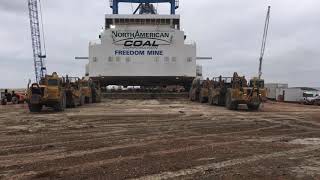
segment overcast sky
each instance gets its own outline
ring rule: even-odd
[[[199,61],[203,66],[205,76],[231,75],[234,70],[249,77],[257,75],[260,49],[265,16],[268,4],[272,6],[269,36],[263,67],[263,78],[268,82],[289,83],[290,86],[307,86],[320,87],[319,72],[320,63],[319,59],[320,53],[319,41],[320,21],[320,0],[266,0],[180,0],[180,7],[177,13],[181,14],[182,26],[189,38],[197,43],[198,56],[212,56],[215,61]],[[74,56],[88,56],[88,42],[97,38],[100,31],[104,24],[104,14],[112,12],[108,6],[110,1],[104,0],[42,0],[47,50],[47,63],[48,72],[56,71],[60,74],[68,74],[81,77],[84,73],[86,61],[75,61]],[[26,87],[29,78],[34,79],[34,71],[27,4],[27,0],[0,0],[0,88],[11,88]],[[134,6],[129,4],[120,6],[120,13],[131,13]],[[169,5],[158,5],[160,13],[169,13]]]

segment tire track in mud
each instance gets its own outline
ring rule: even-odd
[[[142,135],[141,136],[145,135],[145,133],[140,134],[135,132],[132,133],[130,130],[137,130],[141,129],[135,125],[131,128],[127,126],[127,130],[117,130],[105,133],[105,126],[99,128],[92,131],[85,130],[87,131],[82,131],[80,137],[72,137],[78,139],[76,140],[67,141],[66,138],[71,138],[69,134],[76,134],[80,131],[75,131],[64,133],[60,133],[59,138],[64,140],[60,141],[56,141],[59,139],[50,139],[56,143],[43,143],[36,145],[31,145],[23,146],[25,145],[7,146],[3,146],[0,152],[3,151],[7,151],[21,148],[22,149],[26,148],[30,148],[46,146],[51,146],[67,144],[72,143],[78,143],[95,140],[103,139],[107,140],[109,138],[104,136],[110,135],[112,139],[117,139],[117,137],[124,137],[124,134],[117,134],[123,132],[121,133],[128,132],[127,136],[131,135],[130,133],[134,134],[136,136]],[[149,137],[150,135],[167,134],[171,133],[177,134],[181,134],[185,135],[187,130],[191,132],[194,130],[209,126],[211,123],[206,120],[203,120],[200,122],[188,124],[194,126],[182,129],[179,123],[184,123],[179,120],[178,124],[176,120],[175,126],[171,123],[165,124],[155,121],[158,124],[152,123],[151,127],[149,124],[145,124],[151,129],[155,128],[154,131],[159,128],[170,127],[170,130],[158,130],[158,133],[148,133]],[[232,132],[229,134],[244,133],[254,131],[264,130],[266,128],[259,128],[257,129],[249,130],[237,132]],[[226,135],[229,133],[217,133],[215,134],[209,134],[209,136]],[[93,137],[85,137],[86,134],[93,134]],[[199,136],[189,136],[192,138],[202,137],[201,135]],[[28,140],[28,136],[24,136],[25,140]],[[224,124],[220,124],[220,126],[225,126]],[[268,129],[274,127],[265,127]],[[29,136],[34,137],[34,133],[33,135]],[[12,137],[8,137],[8,141],[9,139]],[[26,141],[25,144],[29,144]],[[161,136],[157,138],[162,138]],[[64,135],[68,135],[68,137]],[[185,139],[187,138],[182,138]]]
[[[130,156],[121,156],[119,157],[102,160],[93,161],[93,162],[82,163],[78,165],[65,166],[59,165],[55,168],[49,169],[44,170],[47,171],[54,171],[58,172],[60,171],[67,174],[71,174],[78,173],[79,169],[81,169],[81,171],[90,171],[90,169],[93,169],[110,164],[116,163],[120,163],[124,161],[134,160],[138,159],[142,159],[146,156],[159,156],[172,154],[185,152],[189,151],[193,151],[208,147],[212,148],[234,144],[244,142],[249,142],[252,140],[248,139],[243,139],[245,140],[229,141],[230,142],[213,143],[205,144],[197,146],[198,145],[172,149],[158,151],[146,152],[141,154],[137,154]],[[23,162],[20,163],[19,166],[23,166],[30,165],[30,163],[35,164],[39,163],[43,161],[50,161],[55,159],[51,159],[41,158],[41,161],[33,161],[31,160]],[[67,158],[80,156],[84,155],[88,155],[88,153],[82,152],[77,153],[79,154],[74,154],[66,155],[63,159]],[[39,173],[43,173],[43,171],[33,171],[32,176],[36,175]],[[20,174],[16,174],[15,176],[21,177],[27,172],[23,172]],[[99,151],[99,150],[95,152],[93,153],[98,153]],[[113,151],[113,148],[108,149]],[[143,144],[146,145],[148,144]],[[103,152],[105,151],[100,151]],[[15,165],[10,165],[13,166]]]
[[[57,154],[50,156],[49,155],[44,158],[40,157],[38,152],[30,153],[25,153],[22,157],[18,157],[19,159],[23,158],[24,160],[25,161],[19,161],[20,163],[17,164],[14,158],[12,157],[16,157],[15,155],[9,156],[0,156],[0,164],[2,164],[4,159],[9,161],[5,161],[7,166],[11,166],[21,164],[21,162],[25,164],[38,161],[34,159],[40,159],[40,161],[47,160],[51,160],[62,159],[72,157],[79,157],[85,155],[99,153],[118,149],[138,147],[145,146],[152,144],[159,143],[168,142],[168,140],[166,139],[162,139],[159,136],[156,138],[161,140],[152,141],[144,143],[139,143],[126,145],[122,145],[107,147],[98,148],[90,150],[82,151],[75,151],[69,152],[66,156],[63,151],[61,155]],[[267,129],[276,127],[278,126],[273,126],[275,127],[261,128],[260,128],[252,130],[236,132],[226,133],[214,134],[203,136],[196,136],[178,137],[170,139],[172,141],[188,140],[190,141],[194,139],[195,141],[197,138],[214,137],[215,137],[223,135],[230,135],[240,133],[245,133],[250,132],[259,131],[263,129]],[[196,149],[204,147],[204,146],[195,146],[197,147],[187,148],[190,150]],[[212,143],[205,145],[213,146],[220,143]],[[246,140],[240,140],[236,141],[233,141],[232,143],[244,141],[248,141]],[[229,142],[226,143],[229,144]],[[67,143],[68,144],[71,142]]]
[[[0,155],[0,163],[2,157],[8,157],[8,156],[3,154],[8,154],[7,152],[14,151],[9,154],[16,156],[15,155],[19,154],[24,153],[25,156],[29,156],[32,154],[37,154],[38,156],[36,157],[39,157],[38,151],[42,151],[47,148],[45,147],[51,147],[56,148],[58,147],[66,149],[68,146],[72,147],[72,146],[77,144],[78,143],[93,142],[91,141],[104,140],[113,139],[115,138],[105,137],[101,137],[97,138],[91,138],[83,140],[67,141],[37,145],[31,146],[26,146],[17,148],[13,148],[1,149],[0,154],[4,155]],[[269,129],[267,128],[260,128],[260,129],[249,131],[245,131],[228,133],[214,134],[202,136],[188,136],[184,137],[162,136],[156,136],[150,137],[149,135],[148,139],[144,139],[144,141],[148,141],[145,145],[149,144],[150,143],[159,143],[168,140],[164,140],[170,138],[170,140],[174,141],[185,140],[199,140],[210,137],[217,137],[235,134],[240,133],[254,132],[257,131],[264,129]],[[119,142],[124,143],[129,142],[133,143],[131,138],[126,138],[118,141]],[[67,145],[67,147],[63,147],[62,145]],[[86,147],[88,148],[83,148],[86,149],[90,149],[90,147]],[[135,142],[139,142],[142,140],[138,140]],[[124,137],[120,135],[119,135],[119,137]],[[27,153],[28,150],[31,153]],[[95,147],[98,148],[100,147]]]
[[[106,130],[106,128],[122,129],[126,128],[127,130],[132,129],[139,127],[139,125],[148,125],[148,127],[161,127],[158,125],[167,126],[171,126],[170,121],[166,120],[165,122],[169,122],[167,124],[163,124],[163,122],[152,121],[144,121],[143,123],[139,124],[135,123],[134,125],[129,126],[127,125],[134,122],[129,122],[126,124],[119,124],[114,123],[101,126],[102,125],[97,124],[93,125],[96,127],[90,128],[86,127],[82,128],[75,128],[75,130],[65,129],[64,132],[62,129],[57,130],[51,131],[44,133],[40,133],[44,136],[49,135],[54,135],[56,132],[56,136],[60,136],[64,138],[66,138],[62,136],[68,136],[80,133],[82,137],[83,136],[87,134],[92,134],[96,135],[98,133],[104,133]],[[20,139],[18,138],[21,137],[21,139],[30,139],[30,137],[34,137],[38,134],[34,133],[31,133],[33,134],[27,134],[15,135],[16,139]],[[10,136],[6,136],[8,137],[3,136],[0,142],[12,141],[12,137]],[[171,121],[175,121],[177,119],[171,119]],[[198,119],[191,119],[188,121],[196,120]],[[152,124],[153,123],[153,125],[149,125],[148,123]],[[59,132],[59,130],[61,131],[62,130],[63,132]],[[157,124],[156,124],[153,122],[157,122]],[[103,124],[103,123],[104,122],[100,123]]]
[[[45,147],[57,147],[65,145],[71,146],[80,143],[90,142],[94,141],[98,141],[100,140],[105,141],[112,140],[112,142],[116,141],[120,143],[132,142],[132,137],[129,135],[118,135],[110,137],[106,137],[104,134],[103,136],[93,137],[89,137],[81,138],[76,140],[65,141],[67,140],[60,141],[56,141],[53,143],[45,143],[33,145],[17,146],[7,146],[9,147],[4,146],[0,151],[0,154],[6,154],[6,152],[14,151],[18,151],[19,153],[19,150],[24,151],[26,150],[35,148],[36,149],[41,149]],[[165,135],[159,136],[159,133],[152,133],[148,134],[148,138],[142,138],[146,135],[145,134],[141,134],[139,135],[143,137],[140,139],[136,139],[139,137],[135,137],[136,141],[143,141],[158,140],[170,138],[172,140],[190,140],[199,138],[218,137],[227,136],[225,137],[231,136],[237,134],[244,134],[253,132],[257,132],[270,129],[274,129],[281,128],[281,126],[271,126],[269,127],[259,128],[251,130],[247,130],[235,132],[219,133],[203,135],[193,135],[187,136],[175,137],[172,135]],[[160,133],[164,134],[169,133],[173,133],[177,134],[182,131],[171,131],[163,132],[163,131]],[[184,132],[181,135],[187,134]],[[106,135],[110,135],[108,132]],[[75,140],[77,137],[74,137]],[[135,134],[136,136],[139,134]]]
[[[74,145],[78,143],[82,143],[102,140],[106,141],[109,139],[113,141],[117,140],[118,141],[124,143],[132,141],[132,139],[131,138],[125,138],[125,136],[121,134],[110,136],[112,137],[105,137],[108,135],[112,135],[113,133],[111,132],[107,133],[100,137],[86,137],[83,139],[81,138],[77,140],[65,141],[67,140],[60,141],[53,143],[49,143],[34,145],[21,146],[9,147],[4,147],[0,150],[0,154],[7,154],[7,152],[13,151],[17,152],[15,153],[11,152],[11,154],[16,154],[20,152],[20,151],[25,152],[25,151],[40,150],[46,147],[63,147],[63,145],[67,145],[70,146]],[[269,126],[271,127],[266,127],[247,130],[235,132],[219,133],[203,135],[194,135],[182,137],[178,137],[177,136],[180,132],[181,134],[182,135],[187,133],[183,130],[175,130],[163,131],[159,132],[162,134],[166,134],[171,133],[176,134],[176,137],[172,136],[166,135],[159,136],[159,133],[152,133],[148,133],[148,138],[146,139],[140,139],[136,141],[147,140],[149,140],[147,141],[153,140],[153,142],[162,142],[164,138],[165,140],[170,137],[170,140],[191,140],[201,138],[213,137],[228,136],[238,134],[245,134],[247,133],[260,131],[270,129],[279,128],[282,126]],[[194,128],[188,128],[189,131],[193,129]],[[135,136],[140,135],[136,133],[135,133],[134,132]],[[142,132],[141,136],[145,136],[144,132],[143,134]],[[116,131],[115,134],[120,132]],[[194,127],[197,129],[200,127]],[[130,137],[130,135],[127,135],[127,137]],[[0,155],[0,160],[3,155],[2,156]],[[122,131],[125,132],[127,131]],[[119,139],[116,138],[121,138]]]
[[[288,126],[300,128],[308,130],[320,130],[320,123],[316,123],[318,122],[304,120],[305,117],[301,116],[302,117],[296,117],[288,116],[289,115],[275,118],[261,118],[261,120],[275,124],[277,124],[288,125]]]
[[[0,180],[5,174],[7,178],[59,177],[59,173],[63,177],[79,177],[89,175],[104,177],[104,168],[110,170],[110,179],[114,179],[117,173],[123,173],[124,177],[139,177],[143,178],[150,177],[171,178],[191,176],[205,171],[212,168],[220,169],[226,167],[239,165],[276,157],[286,156],[285,152],[291,152],[290,156],[301,152],[286,151],[286,146],[288,141],[309,133],[316,137],[319,129],[317,124],[309,123],[304,112],[289,113],[251,112],[244,111],[236,112],[227,110],[223,107],[215,107],[186,102],[179,102],[175,108],[169,108],[175,104],[145,106],[140,103],[124,104],[115,104],[111,101],[107,106],[93,105],[86,108],[73,109],[68,112],[57,114],[53,113],[36,115],[32,114],[16,113],[13,122],[2,114],[0,120],[1,127],[20,125],[33,125],[35,116],[35,122],[46,125],[44,128],[45,132],[35,132],[31,134],[24,132],[20,134],[5,135],[0,137],[0,164],[8,165],[0,168]],[[147,167],[135,166],[140,162],[149,163],[157,159],[169,169],[156,169],[145,174]],[[210,145],[217,148],[212,153],[217,153],[217,161],[205,161],[197,162],[198,157],[205,159],[215,156],[205,149]],[[184,158],[179,155],[194,155],[187,158],[194,163],[192,167],[179,163],[175,164],[174,160],[184,162]],[[136,170],[137,176],[128,172],[121,172],[112,168],[123,165],[130,170]],[[275,154],[273,149],[267,148],[271,144],[281,154]],[[252,149],[245,147],[256,143],[261,143]],[[229,155],[223,152],[233,146]],[[245,146],[241,149],[232,149],[237,146],[238,142],[240,147]],[[251,152],[259,155],[249,156]],[[46,116],[50,117],[48,121],[44,120]],[[7,132],[1,130],[0,134]],[[10,145],[4,144],[11,141]],[[292,148],[300,148],[299,145]],[[224,150],[219,152],[220,147]],[[37,141],[38,137],[42,141]],[[86,128],[87,125],[92,127]]]
[[[86,154],[92,153],[103,152],[109,150],[113,150],[119,148],[132,147],[145,146],[149,144],[165,142],[168,140],[163,140],[163,137],[158,136],[154,136],[154,137],[150,139],[154,139],[156,140],[145,143],[136,144],[128,145],[112,146],[112,148],[108,147],[104,147],[104,148],[91,150],[87,151],[83,151],[77,152],[70,157],[76,156],[80,156]],[[187,140],[192,141],[190,140],[204,139],[208,137],[220,137],[222,136],[235,134],[253,132],[258,131],[266,129],[275,128],[279,126],[272,126],[270,127],[261,128],[245,131],[236,132],[226,133],[213,134],[201,136],[196,136],[176,137],[172,137],[171,140],[172,141]],[[34,153],[28,153],[22,154],[26,157],[30,157],[30,155],[33,162],[35,157],[40,157],[38,153],[36,152]],[[8,158],[12,160],[11,157],[2,156],[3,157]],[[57,143],[53,143],[55,144],[46,144],[49,145],[57,145]],[[70,142],[63,142],[65,143],[70,145]],[[38,145],[40,148],[44,146],[42,145]],[[130,141],[130,139],[126,139],[126,141]],[[62,156],[66,158],[70,156],[66,156]],[[89,142],[92,139],[88,139]],[[59,158],[61,157],[56,157],[55,155],[55,158]],[[120,137],[122,136],[120,135],[119,135]],[[34,155],[34,156],[31,155],[35,154]],[[71,154],[73,153],[72,151]]]
[[[158,156],[168,154],[183,152],[192,151],[200,149],[207,147],[211,147],[212,148],[221,146],[234,144],[242,142],[260,142],[256,139],[250,139],[248,137],[243,139],[234,141],[224,142],[218,142],[201,145],[189,146],[181,148],[171,149],[153,152],[146,152],[142,154],[138,154],[133,156],[126,156],[119,158],[113,158],[100,161],[96,161],[82,164],[75,166],[66,166],[67,169],[80,168],[80,166],[82,170],[95,168],[101,165],[104,165],[116,162],[119,163],[122,161],[140,159],[146,155],[151,156]],[[155,144],[168,142],[164,140],[162,141],[152,141],[154,142],[136,144],[126,145],[115,146],[87,151],[73,152],[67,155],[62,155],[60,156],[56,154],[52,154],[51,156],[42,157],[38,158],[39,160],[34,161],[34,157],[22,157],[26,161],[19,161],[19,164],[14,164],[17,163],[13,160],[11,164],[7,161],[6,163],[12,166],[17,165],[21,166],[26,165],[32,163],[39,163],[45,161],[51,161],[60,159],[64,159],[74,157],[80,157],[84,155],[88,156],[90,154],[103,153],[107,151],[125,148],[136,148],[140,146],[146,146],[151,144]],[[36,156],[39,154],[33,154]],[[8,158],[12,160],[9,156]]]
[[[37,155],[39,154],[37,153],[24,154],[25,157],[15,157],[19,159],[23,158],[24,159],[20,161],[16,161],[18,160],[11,157],[7,157],[8,159],[4,160],[6,161],[0,160],[0,164],[2,164],[0,167],[5,168],[9,168],[13,166],[17,166],[17,165],[21,166],[33,163],[37,163],[46,161],[50,161],[75,157],[79,157],[90,154],[100,154],[98,153],[125,148],[129,148],[141,146],[145,146],[151,144],[153,144],[153,142],[149,142],[151,143],[132,144],[128,145],[120,145],[116,146],[99,148],[85,151],[75,151],[71,153],[65,154],[66,153],[58,154],[47,155],[43,157]]]
[[[79,133],[79,130],[87,130],[80,132],[84,134],[87,133],[96,133],[96,130],[90,131],[89,130],[91,125],[92,127],[96,129],[101,129],[102,132],[104,128],[115,128],[128,127],[128,123],[132,126],[146,125],[147,123],[151,124],[156,127],[160,125],[166,126],[168,124],[172,124],[172,122],[177,121],[180,123],[184,122],[193,121],[204,122],[206,121],[201,118],[180,118],[173,118],[162,120],[162,119],[158,117],[148,118],[144,117],[144,120],[139,119],[135,119],[130,117],[127,119],[118,120],[114,119],[110,119],[105,121],[101,118],[98,119],[94,121],[88,120],[83,120],[83,124],[82,125],[82,121],[74,121],[71,125],[70,123],[65,125],[65,126],[67,126],[62,129],[55,129],[55,127],[61,127],[61,123],[65,122],[64,121],[60,122],[58,122],[56,126],[47,126],[46,124],[46,128],[48,128],[47,132],[43,132],[42,135],[58,133],[56,134],[59,135],[67,135],[72,134]],[[30,134],[19,134],[15,135],[16,137],[20,137],[33,136],[37,133],[34,133],[30,132]],[[79,124],[77,125],[81,127],[76,127],[77,126],[71,127],[76,124]],[[93,125],[90,123],[94,122],[95,124]],[[19,128],[15,131],[19,132]],[[3,132],[8,133],[8,130]],[[138,120],[140,122],[134,122]],[[30,125],[24,125],[27,126],[32,126]],[[58,132],[61,131],[63,132]]]
[[[320,146],[310,146],[312,147],[307,147],[303,148],[280,152],[273,153],[269,154],[254,155],[249,157],[236,159],[229,160],[221,162],[204,165],[194,167],[189,169],[185,169],[174,172],[165,172],[158,174],[151,175],[138,178],[134,179],[137,180],[147,180],[151,179],[156,180],[171,179],[181,177],[190,176],[194,174],[203,172],[211,170],[224,168],[226,167],[244,164],[250,163],[267,159],[280,157],[287,156],[314,151],[320,149]]]

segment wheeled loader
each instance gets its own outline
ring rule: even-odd
[[[63,78],[64,82],[63,84],[65,89],[66,95],[66,107],[69,108],[74,108],[78,106],[82,106],[85,102],[85,96],[83,96],[82,84],[79,78],[77,77],[71,77],[67,76]]]
[[[225,106],[231,110],[236,110],[240,104],[246,104],[249,110],[258,110],[263,100],[266,96],[266,91],[264,87],[264,80],[256,78],[251,79],[249,83],[247,81],[244,76],[240,77],[235,71],[233,77],[222,77],[222,76],[214,78],[212,84],[209,89],[209,94],[208,103],[212,105],[218,105]]]
[[[53,108],[56,111],[64,111],[66,107],[66,94],[63,81],[61,77],[59,77],[57,73],[53,72],[52,75],[47,75],[43,78],[41,79],[39,83],[34,83],[30,85],[29,81],[27,92],[27,101],[30,112],[40,112],[44,106]]]

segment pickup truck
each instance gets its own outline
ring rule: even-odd
[[[320,105],[320,96],[318,95],[317,95],[313,97],[307,97],[303,98],[302,103],[308,105]]]

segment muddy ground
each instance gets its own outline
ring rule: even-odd
[[[320,107],[278,103],[265,103],[261,112],[235,111],[230,111],[222,107],[211,106],[190,102],[186,100],[110,100],[99,104],[94,104],[74,109],[69,109],[62,113],[56,113],[48,110],[39,114],[32,114],[28,112],[26,105],[6,106],[0,106],[0,179],[99,179],[227,179],[320,179]]]

